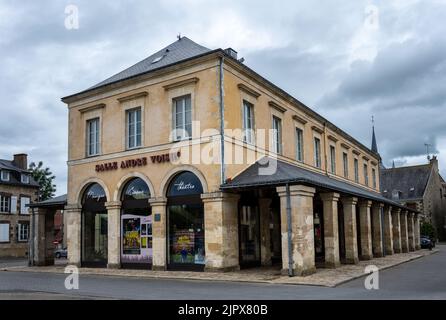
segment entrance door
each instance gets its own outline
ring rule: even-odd
[[[83,213],[83,232],[82,236],[83,240],[82,261],[82,265],[86,266],[105,267],[107,264],[108,242],[108,221],[107,212],[90,212],[88,211]]]
[[[261,262],[260,251],[260,222],[259,211],[257,206],[250,206],[246,205],[241,207],[239,213],[239,228],[240,250],[240,267],[247,267],[260,266]]]

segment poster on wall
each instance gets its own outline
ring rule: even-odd
[[[185,230],[178,230],[174,233],[173,238],[173,251],[174,253],[172,257],[172,262],[177,263],[187,263],[191,264],[195,263],[194,251],[195,239],[195,232],[187,229]]]
[[[143,263],[152,264],[152,236],[151,229],[152,231],[151,222],[152,224],[151,216],[123,215],[122,218],[122,252],[121,259],[122,263]]]

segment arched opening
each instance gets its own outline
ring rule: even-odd
[[[317,267],[323,267],[325,263],[325,248],[324,225],[324,220],[323,203],[321,199],[319,194],[316,194],[313,199],[313,215],[314,233],[315,261]]]
[[[172,270],[203,270],[205,262],[204,221],[204,207],[201,198],[203,191],[202,185],[198,177],[190,171],[185,171],[176,175],[169,184],[167,191],[167,213],[168,235],[167,255],[168,257],[168,268]]]
[[[123,268],[140,268],[147,269],[151,267],[152,263],[152,221],[151,208],[148,201],[150,197],[150,191],[148,185],[140,178],[134,178],[124,186],[121,197],[122,204],[121,215],[121,264]]]
[[[82,225],[81,234],[82,238],[81,259],[82,266],[93,267],[104,267],[107,265],[108,243],[108,226],[107,211],[105,205],[107,198],[104,189],[97,183],[92,183],[85,191],[82,198]]]

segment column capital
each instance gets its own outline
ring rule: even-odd
[[[149,200],[148,201],[151,206],[162,205],[166,205],[167,203],[167,198],[163,197],[152,197],[154,198],[149,198]]]
[[[402,215],[406,215],[407,216],[409,212],[407,211],[409,210],[403,209],[402,209],[400,213]]]
[[[370,208],[372,205],[372,201],[370,200],[360,200],[358,203],[359,207],[365,207]]]
[[[378,202],[374,202],[373,200],[372,205],[372,207],[379,208],[384,208],[384,203]]]
[[[391,212],[392,212],[393,207],[391,205],[385,204],[384,206],[384,210]]]
[[[293,196],[298,196],[296,195],[302,196],[313,197],[316,191],[316,189],[315,188],[303,185],[291,185],[290,187],[289,185],[290,195]],[[286,186],[281,186],[276,188],[277,192],[281,198],[286,196]]]
[[[335,192],[328,192],[324,193],[320,193],[321,200],[324,201],[338,201],[340,197],[340,194]]]
[[[82,207],[77,204],[67,204],[64,208],[65,211],[70,212],[80,212],[82,209]]]
[[[414,218],[415,217],[415,213],[414,212],[410,212],[408,213],[409,217]]]
[[[345,197],[341,197],[340,199],[343,205],[356,205],[358,202],[358,198],[354,197],[350,197],[344,196]]]
[[[227,193],[218,191],[218,192],[203,193],[201,196],[202,201],[205,202],[212,202],[231,201],[238,201],[240,197],[240,195],[232,193]]]
[[[120,209],[122,204],[122,202],[120,201],[110,201],[105,203],[105,207],[109,210],[114,209]]]
[[[401,208],[396,207],[392,207],[392,214],[400,214],[401,212]]]

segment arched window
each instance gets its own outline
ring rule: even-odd
[[[182,197],[187,196],[194,195],[198,196],[203,193],[202,185],[199,179],[196,175],[191,172],[186,171],[179,174],[172,180],[169,186],[167,194],[168,197]]]

